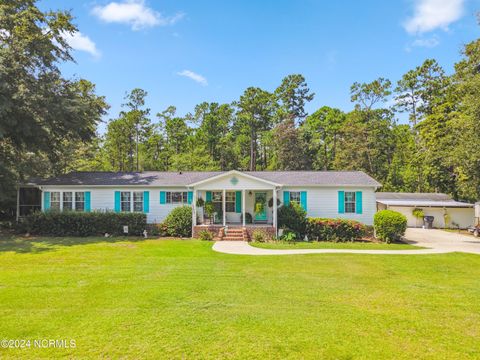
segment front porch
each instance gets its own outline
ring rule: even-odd
[[[190,185],[193,194],[192,203],[192,232],[194,237],[202,229],[211,230],[218,238],[229,237],[239,237],[242,233],[244,239],[249,239],[254,230],[261,228],[270,233],[276,234],[277,224],[278,193],[281,185],[233,170],[231,171]]]

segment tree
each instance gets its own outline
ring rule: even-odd
[[[34,0],[5,1],[0,4],[0,156],[0,166],[3,175],[0,201],[6,201],[6,206],[10,206],[14,200],[15,182],[37,174],[36,167],[21,167],[16,159],[25,158],[47,160],[48,170],[42,169],[41,176],[62,172],[63,168],[55,165],[61,162],[65,147],[72,146],[79,142],[90,142],[95,136],[96,127],[108,107],[104,98],[95,95],[95,85],[85,80],[63,78],[58,65],[73,60],[65,35],[74,33],[78,30],[72,23],[71,13],[64,11],[54,11],[42,12],[35,4]]]
[[[145,103],[145,99],[148,94],[147,92],[139,88],[135,88],[129,93],[127,93],[124,99],[126,102],[122,105],[130,110],[127,112],[122,112],[120,116],[127,117],[132,122],[135,128],[135,147],[136,171],[139,171],[139,144],[141,140],[145,135],[150,125],[150,121],[147,117],[151,109],[143,109]]]
[[[313,92],[312,94],[302,74],[292,74],[284,78],[280,86],[275,91],[275,95],[281,103],[280,112],[279,116],[281,120],[288,118],[293,120],[297,123],[301,123],[306,116],[307,115],[304,108],[306,103],[312,101],[315,95]]]
[[[395,100],[396,104],[395,107],[399,112],[409,112],[409,119],[414,128],[423,117],[432,113],[434,106],[440,102],[443,95],[448,84],[448,79],[445,75],[444,71],[438,63],[433,59],[427,59],[422,65],[417,67],[413,70],[408,71],[397,83],[395,90],[396,94]]]
[[[274,134],[276,153],[276,165],[279,170],[304,170],[309,168],[308,158],[305,154],[306,145],[303,141],[300,131],[295,126],[293,119],[286,119],[274,128]]]
[[[341,130],[346,120],[346,116],[341,110],[324,106],[308,117],[302,127],[302,129],[308,139],[307,143],[313,159],[313,168],[319,170],[331,170],[336,156],[337,146],[339,139]]]
[[[249,171],[255,171],[257,166],[258,142],[258,138],[259,134],[272,128],[275,111],[277,107],[274,95],[266,91],[259,88],[249,87],[245,91],[236,105],[238,109],[237,112],[237,121],[236,125],[241,129],[244,129],[249,134],[250,146],[250,156]]]

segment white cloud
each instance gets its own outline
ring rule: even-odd
[[[88,52],[95,57],[99,57],[100,53],[96,47],[96,45],[88,36],[84,35],[80,32],[76,32],[72,34],[65,32],[62,36],[68,44],[71,47],[75,50]]]
[[[439,37],[433,36],[435,37],[427,38],[421,38],[414,40],[411,44],[412,47],[419,47],[432,48],[437,46],[440,42],[438,38]]]
[[[207,86],[208,84],[207,79],[203,76],[192,71],[188,70],[184,70],[182,71],[177,73],[177,75],[183,76],[189,78],[202,85],[203,86]]]
[[[464,12],[464,4],[465,0],[414,0],[415,5],[414,14],[411,18],[407,19],[403,25],[406,31],[411,34],[415,34],[427,32],[440,28],[446,30],[449,24],[460,19]]]
[[[103,21],[109,23],[119,23],[131,25],[132,30],[138,30],[149,27],[173,25],[181,19],[183,18],[184,14],[180,13],[170,17],[165,17],[160,13],[150,8],[146,5],[144,0],[126,0],[122,2],[111,2],[104,6],[96,6],[92,9],[92,13]]]

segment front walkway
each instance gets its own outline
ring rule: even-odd
[[[326,253],[374,254],[385,255],[409,255],[432,254],[437,254],[453,252],[464,252],[480,254],[480,241],[473,237],[434,229],[430,230],[408,228],[405,237],[408,243],[422,247],[426,247],[428,249],[410,250],[352,250],[346,249],[303,249],[281,250],[263,249],[250,246],[247,242],[239,241],[220,241],[215,243],[213,247],[215,251],[229,254],[248,255],[284,255],[303,254]]]

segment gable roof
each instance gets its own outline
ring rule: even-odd
[[[461,202],[453,200],[449,195],[442,193],[402,193],[380,192],[376,193],[377,202],[385,205],[394,206],[403,206],[426,207],[473,207],[474,205],[469,203]]]
[[[36,185],[64,185],[69,186],[74,185],[107,186],[188,186],[219,175],[228,173],[227,171],[193,172],[194,171],[176,172],[161,172],[157,171],[135,172],[73,172],[43,180],[37,181]],[[359,171],[241,171],[240,173],[276,184],[292,186],[358,186],[379,187],[382,185],[363,172]]]

